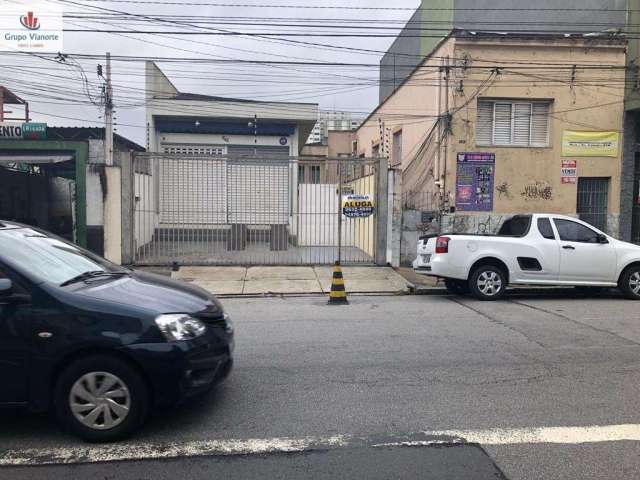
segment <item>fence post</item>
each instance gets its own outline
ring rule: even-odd
[[[135,229],[134,225],[135,207],[135,198],[136,194],[134,177],[135,173],[133,152],[121,153],[121,209],[122,229],[121,233],[122,237],[122,263],[127,265],[132,264],[134,260],[133,255]]]
[[[382,266],[387,265],[387,236],[389,216],[388,213],[388,157],[382,156],[378,159],[377,174],[377,189],[376,187],[377,206],[376,210],[377,214],[376,235],[375,265]]]

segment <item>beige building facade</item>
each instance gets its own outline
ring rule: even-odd
[[[526,38],[504,35],[477,35],[454,32],[437,46],[402,84],[363,123],[356,133],[357,153],[366,156],[385,155],[392,166],[401,172],[403,207],[409,209],[438,212],[455,218],[454,227],[471,230],[487,222],[497,224],[503,215],[532,212],[544,212],[577,215],[613,235],[619,234],[626,44],[621,38],[548,37]]]

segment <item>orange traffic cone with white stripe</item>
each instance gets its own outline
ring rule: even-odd
[[[328,305],[344,305],[348,304],[348,302],[346,290],[342,272],[339,262],[336,262],[333,271],[333,275]]]

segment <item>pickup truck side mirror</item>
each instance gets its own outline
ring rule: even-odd
[[[603,244],[608,244],[609,242],[606,236],[602,234],[598,234],[597,237],[598,243]]]

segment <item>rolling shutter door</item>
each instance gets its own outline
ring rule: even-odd
[[[173,156],[160,158],[160,209],[161,215],[160,222],[164,225],[214,225],[225,224],[227,215],[226,206],[226,161],[222,159],[211,158],[224,153],[224,147],[196,145],[176,145],[163,147],[164,152]],[[202,155],[202,158],[194,158],[193,155]]]
[[[289,224],[289,161],[246,159],[248,160],[228,160],[227,172],[228,224],[264,225]]]
[[[275,157],[279,158],[288,157],[290,154],[290,150],[288,146],[277,146],[259,145],[255,147],[252,145],[229,145],[227,148],[229,156],[254,156],[254,154],[261,157],[265,156],[270,158]]]

